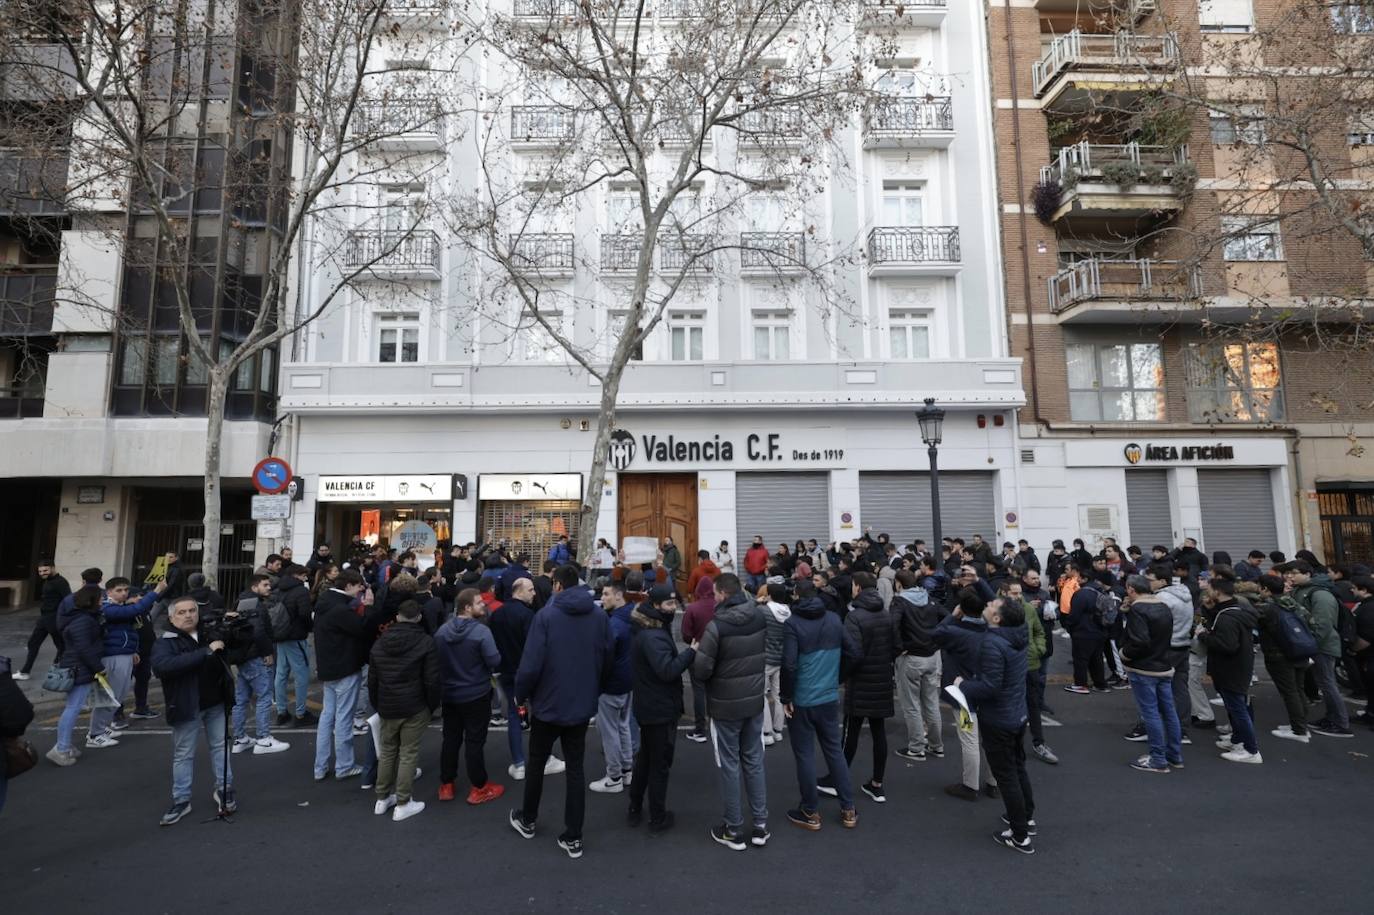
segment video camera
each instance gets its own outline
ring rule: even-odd
[[[233,664],[234,657],[246,657],[253,649],[255,642],[255,624],[251,617],[239,615],[217,614],[201,618],[198,631],[201,643],[207,645],[215,641],[222,641],[225,646],[225,653]]]

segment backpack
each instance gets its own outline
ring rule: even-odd
[[[1352,654],[1357,637],[1356,624],[1354,614],[1338,600],[1337,618],[1335,628],[1340,638],[1343,654]]]
[[[1095,604],[1095,610],[1099,624],[1105,628],[1109,628],[1115,625],[1119,615],[1121,600],[1111,589],[1100,591]]]
[[[1288,596],[1281,596],[1275,601],[1279,614],[1279,624],[1274,633],[1275,642],[1284,656],[1289,660],[1295,662],[1308,660],[1317,654],[1318,648],[1316,640],[1297,601]]]
[[[270,633],[273,641],[285,641],[291,639],[292,635],[293,621],[290,613],[282,601],[277,600],[267,606],[265,611],[269,624]]]

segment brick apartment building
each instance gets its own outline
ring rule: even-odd
[[[1305,162],[1287,140],[1305,110],[1323,131],[1316,148],[1343,194],[1369,188],[1364,158],[1374,137],[1356,105],[1317,114],[1315,98],[1339,94],[1329,86],[1286,85],[1278,65],[1313,65],[1313,52],[1374,56],[1374,22],[1367,7],[1302,10],[1278,0],[1129,0],[1113,4],[1052,0],[993,0],[987,8],[1011,355],[1024,358],[1028,404],[1020,413],[1022,535],[1039,546],[1052,537],[1116,538],[1145,548],[1194,536],[1208,552],[1311,548],[1329,562],[1374,560],[1374,380],[1370,350],[1347,343],[1366,318],[1371,265],[1359,239],[1315,199]]]

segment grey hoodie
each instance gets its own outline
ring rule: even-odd
[[[1191,645],[1194,622],[1194,611],[1191,594],[1186,585],[1179,583],[1169,585],[1154,594],[1168,607],[1173,617],[1173,629],[1171,639],[1171,648],[1187,648]]]

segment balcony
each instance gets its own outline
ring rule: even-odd
[[[1175,34],[1139,35],[1126,31],[1106,35],[1088,34],[1075,30],[1054,40],[1043,57],[1032,65],[1034,94],[1046,109],[1072,110],[1109,100],[1114,96],[1151,90],[1164,85],[1179,65],[1179,47]]]
[[[660,237],[658,245],[660,270],[665,272],[702,271],[711,269],[714,261],[713,254],[715,241],[710,235],[694,233],[675,233]]]
[[[948,4],[946,0],[864,0],[860,23],[861,28],[870,28],[909,26],[930,28],[939,26],[945,18]]]
[[[741,232],[739,240],[741,271],[747,273],[765,273],[794,272],[806,269],[805,233],[801,232]]]
[[[47,155],[33,155],[17,149],[0,148],[0,214],[21,214],[27,217],[58,216],[66,214],[67,183],[69,159],[65,154],[59,152]]]
[[[576,14],[578,7],[575,0],[514,0],[513,13],[516,19],[535,20],[559,19],[571,17]]]
[[[801,143],[804,137],[803,123],[800,109],[778,105],[745,111],[738,121],[742,141],[758,146],[796,145]]]
[[[1137,26],[1157,10],[1157,0],[1085,0],[1033,0],[1034,8],[1041,12],[1056,13],[1091,14],[1105,21],[1126,21]]]
[[[706,17],[707,3],[702,0],[659,0],[654,4],[658,17],[662,20],[672,20],[686,23],[695,22],[700,22]]]
[[[438,151],[445,148],[445,123],[443,109],[439,97],[420,97],[362,101],[356,115],[359,137],[375,148],[386,150],[427,150]]]
[[[1058,272],[1048,282],[1051,311],[1064,323],[1130,323],[1158,321],[1164,311],[1172,319],[1198,310],[1187,303],[1197,303],[1202,294],[1201,274],[1196,266],[1178,261],[1144,259],[1116,260],[1092,258],[1080,261]]]
[[[1067,225],[1080,234],[1120,233],[1133,236],[1146,223],[1168,217],[1182,208],[1196,180],[1196,171],[1189,161],[1187,146],[1176,148],[1135,144],[1108,145],[1083,143],[1060,149],[1053,164],[1042,167],[1040,175],[1041,189],[1056,182],[1062,190],[1050,222]]]
[[[14,266],[0,267],[0,336],[8,337],[46,336],[51,334],[54,311],[57,270],[55,265]]]
[[[345,255],[345,267],[352,269],[364,268],[361,278],[399,279],[425,279],[436,280],[441,278],[441,245],[436,233],[426,230],[355,230],[349,232]]]
[[[959,271],[961,258],[959,231],[957,226],[907,227],[875,227],[869,233],[867,247],[870,275],[953,275]]]
[[[869,116],[865,127],[864,144],[866,148],[948,147],[954,136],[954,129],[951,97],[889,98],[880,101]]]
[[[637,232],[636,234],[609,234],[601,236],[601,258],[600,268],[603,273],[621,273],[634,271],[637,267],[644,236]]]
[[[385,15],[388,20],[396,24],[401,30],[415,30],[436,28],[447,23],[450,11],[448,3],[443,0],[387,0],[385,7]]]
[[[514,145],[532,148],[541,147],[561,147],[572,139],[574,131],[574,116],[572,111],[558,106],[516,106],[511,109],[511,141]]]
[[[575,270],[574,251],[574,236],[570,233],[525,233],[518,236],[512,236],[510,240],[511,262],[520,270],[543,276],[570,276]]]

